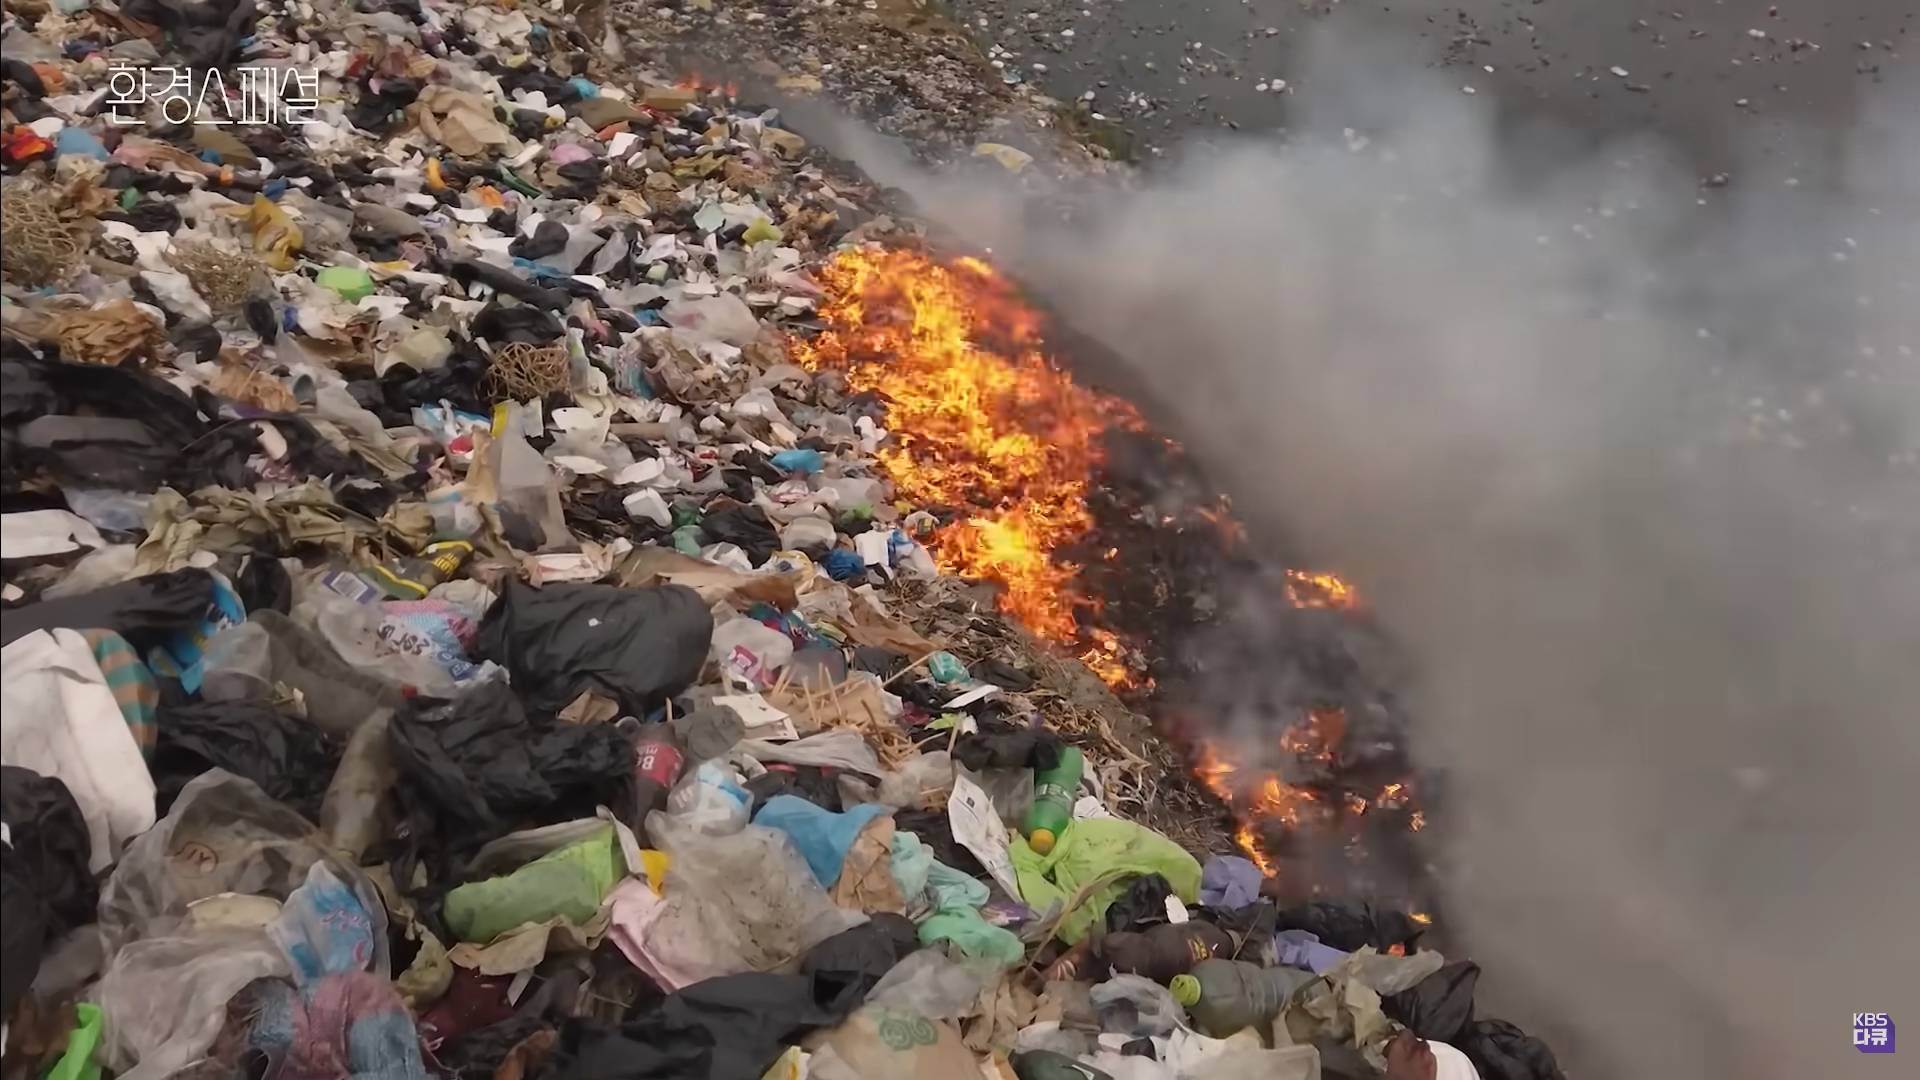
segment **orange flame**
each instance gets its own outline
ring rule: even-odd
[[[1302,759],[1324,763],[1333,763],[1336,749],[1344,737],[1347,723],[1344,710],[1337,707],[1322,707],[1307,710],[1305,720],[1290,727],[1282,734],[1280,742],[1282,749]]]
[[[1107,430],[1143,426],[1132,405],[1078,385],[1043,352],[1040,318],[991,267],[972,257],[939,262],[917,252],[847,250],[819,272],[827,296],[818,313],[827,327],[811,341],[794,343],[794,358],[809,369],[843,370],[853,390],[875,392],[887,402],[892,441],[877,456],[903,498],[926,505],[956,508],[958,520],[938,530],[930,547],[943,571],[1000,583],[1000,607],[1047,641],[1088,646],[1092,667],[1111,684],[1132,683],[1117,637],[1082,632],[1074,617],[1074,608],[1092,603],[1075,589],[1079,567],[1055,554],[1094,524],[1084,498],[1095,469],[1104,459],[1100,439]]]
[[[1325,572],[1313,572],[1291,569],[1286,571],[1286,588],[1289,600],[1294,606],[1304,608],[1326,608],[1340,610],[1355,610],[1361,606],[1360,598],[1352,585],[1337,575]]]
[[[720,90],[729,98],[737,98],[739,94],[738,82],[730,81],[716,82],[707,80],[700,72],[691,72],[684,75],[675,82],[676,88],[699,91]]]
[[[1261,846],[1252,826],[1252,816],[1240,813],[1236,807],[1241,795],[1232,780],[1237,768],[1219,756],[1215,747],[1208,743],[1201,743],[1198,748],[1198,760],[1192,770],[1214,796],[1230,808],[1235,808],[1236,827],[1234,837],[1237,846],[1260,870],[1264,877],[1274,877],[1277,871],[1270,858]],[[1276,786],[1271,793],[1263,789],[1255,803],[1258,808],[1282,797],[1277,780],[1270,777],[1268,783]]]

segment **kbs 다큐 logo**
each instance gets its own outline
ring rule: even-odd
[[[1858,1012],[1853,1014],[1853,1045],[1857,1052],[1871,1054],[1893,1054],[1896,1049],[1895,1026],[1888,1013]]]

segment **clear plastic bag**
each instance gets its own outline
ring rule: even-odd
[[[289,896],[278,918],[266,928],[269,937],[285,952],[296,984],[306,986],[328,976],[362,972],[374,955],[373,930],[376,918],[350,886],[323,863],[313,864],[303,885]],[[384,929],[384,910],[380,919]]]
[[[578,551],[578,544],[567,527],[550,466],[540,453],[532,448],[522,433],[522,409],[510,405],[508,416],[489,448],[492,471],[499,499],[497,507],[511,539],[523,537],[536,540],[540,551]]]
[[[342,659],[356,668],[401,686],[413,686],[419,693],[433,697],[453,697],[459,687],[446,668],[429,658],[414,656],[386,648],[382,632],[383,612],[381,605],[359,603],[319,585],[307,583],[300,593],[292,614],[296,620],[315,629]]]
[[[1184,1011],[1166,987],[1140,975],[1121,974],[1090,988],[1089,997],[1103,1031],[1131,1037],[1166,1035],[1185,1019]]]
[[[690,831],[712,835],[736,833],[747,824],[751,816],[752,798],[730,769],[715,762],[706,762],[682,778],[669,795],[667,813],[676,825]],[[648,827],[652,836],[656,821],[665,816],[656,811],[649,818]]]
[[[270,798],[255,783],[216,768],[186,783],[167,816],[131,842],[100,893],[100,926],[112,965],[132,942],[180,933],[190,903],[225,892],[267,896],[283,901],[305,884],[315,863],[324,863],[336,878],[350,888],[372,920],[374,953],[370,970],[384,978],[390,976],[385,909],[374,887],[356,867],[336,857],[313,826],[294,811]]]
[[[1410,989],[1445,966],[1445,957],[1437,951],[1425,950],[1410,956],[1396,956],[1378,953],[1370,948],[1363,948],[1345,960],[1356,979],[1383,997]]]
[[[777,830],[749,825],[730,835],[711,835],[690,828],[673,815],[653,814],[649,824],[651,838],[671,859],[658,912],[650,912],[636,945],[651,967],[680,985],[722,975],[753,971],[774,972],[790,968],[805,952],[829,937],[868,921],[864,915],[835,906],[789,838]]]
[[[100,1058],[124,1080],[163,1080],[202,1057],[226,1025],[228,1003],[245,985],[261,977],[287,977],[290,973],[286,956],[261,929],[223,929],[176,937],[159,937],[135,942],[118,951],[93,995],[107,1017]]]
[[[947,750],[937,750],[913,758],[882,778],[874,801],[897,808],[934,808],[934,804],[943,805],[955,779],[955,766]]]
[[[995,961],[950,958],[942,949],[927,948],[911,953],[884,975],[869,994],[865,1003],[935,1019],[959,1019],[971,1013],[979,995],[1003,978],[1004,968]]]
[[[794,741],[777,743],[766,740],[742,740],[729,754],[761,762],[778,762],[836,768],[874,777],[886,775],[874,751],[860,732],[843,728],[820,732]]]
[[[360,725],[349,739],[322,802],[319,824],[333,847],[357,858],[387,834],[386,799],[397,777],[389,742],[390,714],[383,710]]]

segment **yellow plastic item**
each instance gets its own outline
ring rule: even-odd
[[[426,185],[433,190],[444,190],[447,186],[442,175],[440,164],[437,158],[429,158],[426,162],[425,167]]]
[[[643,849],[640,853],[643,867],[650,887],[656,895],[664,895],[663,888],[664,879],[671,864],[671,858],[667,853],[652,849]]]
[[[1028,839],[1028,845],[1036,854],[1045,855],[1051,853],[1056,843],[1055,834],[1049,829],[1035,829]]]
[[[808,1065],[810,1054],[800,1047],[789,1046],[779,1059],[770,1066],[760,1080],[807,1080],[809,1073]]]
[[[287,214],[265,196],[257,196],[249,212],[248,222],[253,234],[253,248],[262,260],[275,270],[285,271],[293,269],[295,264],[293,253],[301,249],[303,242],[302,232]]]
[[[770,240],[777,243],[783,239],[783,232],[764,218],[755,220],[742,234],[742,241],[750,246],[765,241]]]

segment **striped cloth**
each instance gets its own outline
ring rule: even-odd
[[[144,758],[151,761],[157,740],[156,714],[158,701],[157,687],[151,672],[135,651],[121,635],[110,630],[94,629],[80,631],[81,636],[87,641],[105,679]]]

